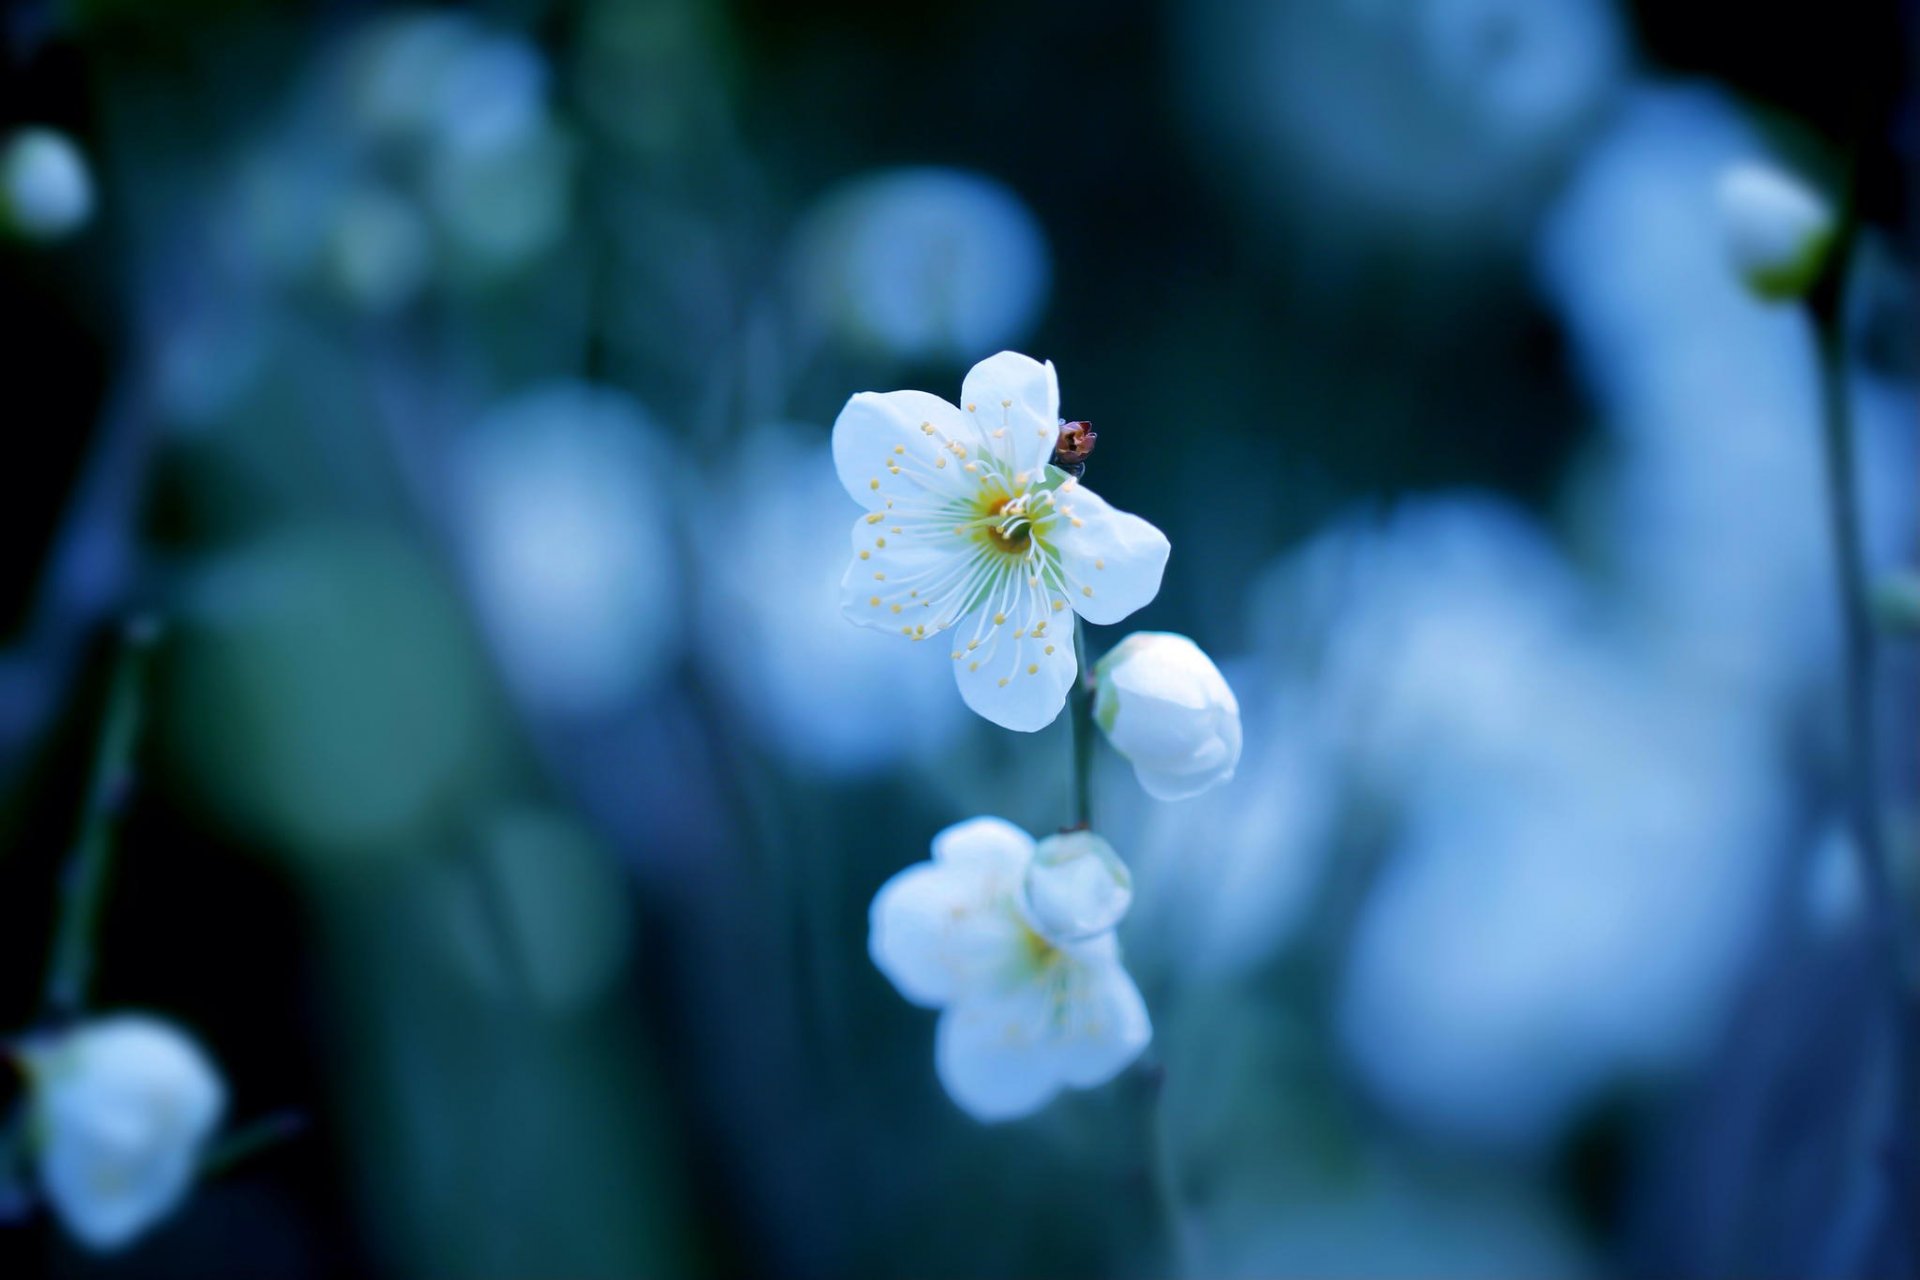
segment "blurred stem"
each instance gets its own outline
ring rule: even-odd
[[[1862,540],[1856,449],[1846,346],[1846,287],[1856,221],[1851,182],[1826,273],[1805,301],[1818,343],[1824,463],[1828,512],[1843,643],[1843,708],[1849,821],[1868,899],[1870,928],[1885,955],[1883,979],[1888,1015],[1889,1067],[1894,1099],[1886,1152],[1892,1184],[1892,1204],[1911,1205],[1915,1191],[1915,1125],[1920,1116],[1920,1095],[1916,1095],[1916,1041],[1906,915],[1885,832],[1879,796],[1879,764],[1874,720],[1876,649]],[[1909,1270],[1920,1258],[1920,1227],[1907,1225],[1902,1242]]]
[[[32,1212],[37,1202],[29,1170],[26,1113],[26,1105],[23,1099],[0,1131],[0,1228],[20,1222]]]
[[[476,823],[464,823],[463,839],[453,855],[457,873],[468,880],[480,921],[506,983],[516,998],[529,1007],[539,1005],[540,994],[538,979],[514,907],[511,888],[505,881],[504,869]]]
[[[1151,1185],[1152,1209],[1157,1210],[1159,1237],[1158,1269],[1154,1274],[1177,1278],[1191,1274],[1194,1253],[1180,1181],[1172,1152],[1163,1103],[1166,1071],[1162,1064],[1155,1062],[1142,1066],[1138,1073],[1142,1115],[1142,1138],[1147,1176]]]
[[[271,1148],[301,1135],[307,1127],[307,1118],[298,1111],[282,1111],[265,1116],[231,1132],[207,1151],[200,1164],[201,1177],[216,1177]]]
[[[131,792],[133,755],[141,723],[148,661],[161,633],[156,620],[142,617],[128,624],[122,634],[91,777],[79,821],[80,833],[63,873],[58,914],[43,999],[42,1020],[51,1023],[67,1022],[79,1014],[86,1004],[94,967],[98,925],[111,872],[115,826]]]
[[[1094,736],[1093,713],[1093,697],[1096,684],[1088,663],[1083,622],[1076,616],[1074,623],[1074,642],[1077,674],[1070,700],[1074,781],[1073,824],[1078,827],[1092,828],[1091,780]]]
[[[1878,764],[1873,718],[1876,649],[1860,530],[1860,513],[1854,436],[1844,334],[1844,256],[1836,256],[1826,284],[1809,299],[1808,308],[1818,336],[1823,444],[1828,515],[1843,641],[1843,710],[1850,822],[1875,914],[1890,931],[1890,941],[1898,941],[1897,919],[1877,794]],[[1896,955],[1903,980],[1906,962]]]

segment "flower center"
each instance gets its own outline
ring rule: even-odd
[[[1017,497],[1001,498],[990,506],[990,514],[998,518],[998,522],[988,527],[1002,550],[1009,554],[1024,557],[1031,547],[1033,524],[1027,512],[1027,496],[1023,494]]]
[[[1026,560],[1034,549],[1035,538],[1042,530],[1052,497],[1050,492],[1024,490],[1010,494],[1004,483],[984,487],[973,500],[973,515],[963,526],[979,544],[1010,559]]]

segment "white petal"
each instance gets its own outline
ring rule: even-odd
[[[976,1119],[988,1122],[1014,1119],[1035,1112],[1058,1091],[1060,1080],[1048,1041],[1052,1002],[1048,988],[1031,982],[993,993],[971,997],[950,1007],[941,1015],[936,1034],[935,1059],[938,1076],[953,1100]]]
[[[957,619],[970,568],[965,542],[951,535],[951,521],[882,511],[858,517],[852,527],[853,557],[840,582],[841,609],[850,622],[925,640]]]
[[[1056,956],[1053,961],[1019,981],[962,996],[942,1016],[936,1038],[936,1066],[943,1084],[957,1103],[978,1119],[990,1121],[1018,1118],[1039,1108],[1063,1086],[1092,1087],[1110,1080],[1139,1056],[1151,1039],[1151,1024],[1139,991],[1120,963],[1111,934]]]
[[[1009,886],[1018,884],[1035,850],[1035,842],[1029,834],[1014,824],[998,817],[981,816],[945,828],[932,839],[932,854],[938,863],[987,869],[999,882]]]
[[[957,444],[970,452],[983,448],[982,439],[971,416],[933,394],[912,390],[863,392],[851,397],[836,420],[831,437],[837,474],[848,493],[870,511],[886,509],[918,512],[934,502],[970,494],[971,485],[955,463],[950,446]]]
[[[968,707],[994,723],[1013,731],[1032,732],[1050,725],[1062,709],[1077,673],[1070,614],[1051,608],[1052,594],[1020,565],[1006,571],[983,606],[948,633],[957,684]]]
[[[27,1049],[36,1125],[41,1135],[40,1176],[50,1203],[67,1229],[87,1246],[104,1251],[123,1246],[172,1211],[185,1196],[196,1176],[203,1146],[220,1121],[226,1103],[226,1088],[206,1054],[185,1034],[156,1018],[120,1016],[85,1024],[62,1037]]]
[[[1012,896],[1019,874],[985,860],[954,863],[921,862],[896,874],[877,893],[870,910],[869,953],[875,964],[907,999],[930,1008],[946,1003],[967,992],[996,984],[1003,973],[1026,956],[1026,930],[1012,910]]]
[[[1170,548],[1166,537],[1146,520],[1116,510],[1088,489],[1071,482],[1060,487],[1056,501],[1061,517],[1051,522],[1044,537],[1057,553],[1070,605],[1090,622],[1105,625],[1119,622],[1151,601],[1157,595]]]
[[[1005,464],[1009,473],[1036,472],[1051,459],[1059,434],[1059,395],[1056,374],[1051,362],[1042,363],[1015,352],[1003,351],[976,364],[963,380],[961,409],[977,423],[989,450]]]
[[[1067,1085],[1086,1089],[1107,1082],[1135,1060],[1151,1040],[1151,1022],[1138,988],[1116,958],[1103,962],[1076,962],[1062,1016],[1057,1019],[1049,1050],[1059,1079]]]

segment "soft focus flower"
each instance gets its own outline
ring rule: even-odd
[[[402,10],[361,27],[344,48],[341,63],[344,115],[351,125],[378,143],[412,142],[466,149],[488,149],[538,128],[546,117],[549,71],[538,50],[516,35],[497,31],[462,14],[432,10]]]
[[[1232,778],[1243,748],[1239,710],[1235,695],[1211,659],[1188,637],[1169,633],[1139,632],[1128,636],[1094,666],[1097,677],[1094,716],[1116,750],[1131,762],[1142,787],[1158,800],[1178,800],[1193,796]]]
[[[834,460],[843,487],[869,511],[852,528],[855,557],[842,581],[842,608],[851,620],[921,641],[954,630],[950,653],[962,697],[978,713],[1010,730],[1035,731],[1055,719],[1076,676],[1071,609],[1095,624],[1117,623],[1156,596],[1169,550],[1166,538],[1148,522],[1116,510],[1049,462],[1058,434],[1058,388],[1053,366],[1004,351],[974,366],[963,382],[960,408],[918,390],[856,394],[835,421]]]
[[[1754,163],[1743,163],[1730,167],[1719,179],[1717,198],[1729,255],[1742,280],[1758,295],[1773,301],[1801,297],[1819,277],[1836,233],[1832,209],[1814,190],[1775,167]]]
[[[1391,233],[1398,251],[1419,244],[1446,251],[1511,234],[1527,222],[1512,215],[1547,190],[1557,165],[1614,93],[1628,58],[1620,14],[1608,0],[1370,0],[1366,3],[1241,3],[1237,0],[1200,0],[1177,9],[1185,47],[1181,70],[1201,144],[1216,153],[1221,173],[1255,190],[1297,230],[1302,217],[1334,239]]]
[[[1074,939],[1041,929],[1024,887],[1036,862],[1042,865],[1047,919],[1077,924],[1113,916],[1116,898],[1108,851],[1072,834],[1036,844],[1027,834],[1001,819],[981,817],[947,828],[932,840],[933,860],[904,869],[882,886],[871,907],[869,949],[876,964],[909,1001],[943,1010],[936,1035],[936,1069],[954,1101],[981,1121],[1014,1119],[1037,1110],[1063,1087],[1091,1088],[1112,1078],[1139,1055],[1151,1038],[1151,1024],[1139,991],[1124,969],[1112,928]]]
[[[1711,1044],[1760,925],[1788,811],[1769,721],[1741,699],[1729,699],[1618,619],[1617,602],[1594,588],[1525,514],[1490,499],[1453,495],[1404,503],[1385,520],[1354,520],[1323,535],[1276,575],[1257,634],[1303,633],[1295,676],[1307,703],[1295,713],[1326,728],[1352,811],[1367,814],[1368,843],[1384,857],[1356,917],[1339,994],[1339,1033],[1357,1076],[1392,1113],[1426,1133],[1520,1150],[1542,1150],[1620,1079],[1682,1069]]]
[[[1589,523],[1586,537],[1635,606],[1633,622],[1664,647],[1682,647],[1699,672],[1751,706],[1772,703],[1830,672],[1836,636],[1832,611],[1804,606],[1831,591],[1831,561],[1820,485],[1817,360],[1811,328],[1797,309],[1763,305],[1727,266],[1727,231],[1715,198],[1720,176],[1764,153],[1764,144],[1737,103],[1709,87],[1648,85],[1635,91],[1572,174],[1538,245],[1541,276],[1605,428],[1597,484],[1577,507]],[[1882,566],[1913,547],[1916,478],[1911,387],[1854,377],[1862,495],[1862,533],[1870,566]]]
[[[741,712],[759,726],[760,741],[809,773],[860,774],[898,767],[904,753],[924,752],[930,761],[946,751],[967,712],[953,700],[950,678],[918,652],[881,633],[848,628],[834,594],[846,557],[845,498],[832,473],[830,444],[821,430],[764,426],[746,433],[729,456],[712,498],[739,491],[757,494],[755,502],[740,505],[734,518],[739,543],[757,548],[753,556],[738,555],[732,540],[696,539],[703,582],[700,655]],[[896,726],[902,716],[916,728],[904,741]]]
[[[900,358],[958,357],[1018,341],[1030,331],[1048,292],[1050,270],[1046,242],[1035,216],[1014,192],[988,178],[958,170],[910,167],[858,178],[824,198],[797,238],[796,267],[801,305],[821,324],[855,346],[876,347]]]
[[[46,241],[58,240],[78,230],[91,216],[94,200],[93,182],[85,159],[67,135],[45,127],[27,127],[12,135],[0,153],[0,210],[8,226],[27,239]]]
[[[672,471],[663,446],[640,409],[620,393],[583,384],[559,383],[533,389],[492,412],[466,439],[458,494],[472,577],[479,605],[508,675],[525,697],[545,709],[570,714],[601,713],[644,690],[678,644],[677,616],[669,606],[677,581],[668,515],[660,507],[658,477]]]
[[[204,1145],[222,1120],[227,1092],[215,1065],[191,1038],[169,1023],[143,1015],[117,1015],[90,1022],[46,1040],[29,1042],[21,1052],[30,1084],[41,1180],[48,1200],[65,1227],[84,1244],[99,1251],[120,1248],[173,1211],[184,1198],[196,1176]]]

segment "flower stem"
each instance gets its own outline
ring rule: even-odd
[[[1810,303],[1818,338],[1827,508],[1842,631],[1843,701],[1849,819],[1874,910],[1882,924],[1892,924],[1893,894],[1877,797],[1878,756],[1873,721],[1873,689],[1876,658],[1861,540],[1854,435],[1838,296],[1824,304]]]
[[[1869,905],[1868,927],[1885,956],[1882,975],[1889,1026],[1889,1064],[1894,1100],[1886,1151],[1895,1204],[1909,1204],[1915,1189],[1914,1125],[1920,1118],[1920,1098],[1912,969],[1903,901],[1884,830],[1879,795],[1879,763],[1874,721],[1876,648],[1862,539],[1853,417],[1847,365],[1845,292],[1853,219],[1849,207],[1824,278],[1807,297],[1806,308],[1817,337],[1827,507],[1842,635],[1843,703],[1848,817]],[[1920,1259],[1920,1239],[1911,1230],[1903,1244],[1910,1262]]]
[[[1166,1069],[1160,1061],[1142,1060],[1128,1076],[1129,1105],[1136,1107],[1139,1120],[1137,1182],[1148,1275],[1177,1277],[1189,1275],[1195,1258],[1195,1243],[1185,1207],[1185,1197],[1170,1142],[1170,1134],[1164,1104]]]
[[[1074,640],[1077,676],[1070,700],[1074,784],[1073,821],[1076,826],[1090,829],[1092,825],[1091,781],[1094,738],[1093,701],[1096,683],[1088,663],[1083,624],[1076,616],[1074,623]]]
[[[85,1006],[94,968],[97,930],[112,864],[114,826],[126,805],[132,786],[132,759],[141,723],[148,661],[161,635],[157,621],[144,616],[127,624],[122,635],[88,789],[80,817],[80,833],[63,873],[57,919],[42,1004],[42,1021],[59,1024],[75,1018]]]

